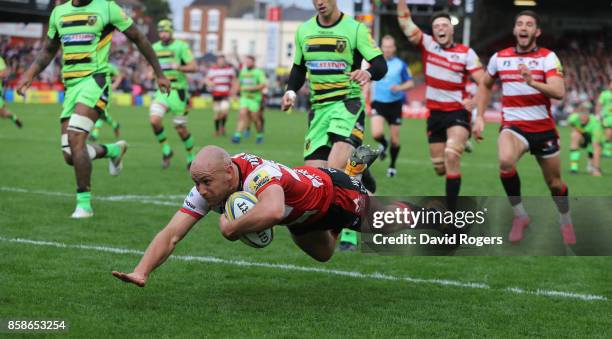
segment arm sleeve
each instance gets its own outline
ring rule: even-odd
[[[487,68],[487,71],[489,75],[493,78],[495,78],[496,77],[498,72],[497,65],[497,53],[495,53],[491,58],[489,61]]]
[[[379,80],[383,78],[387,72],[387,65],[386,61],[382,55],[379,55],[368,61],[370,63],[370,67],[366,70],[371,74],[371,80],[375,81]]]
[[[413,80],[409,68],[407,64],[402,62],[402,68],[400,76],[401,76],[401,81],[404,82],[411,80]]]
[[[57,29],[55,25],[55,16],[56,10],[54,9],[51,14],[49,20],[47,36],[50,39],[54,39],[58,33]]]
[[[545,73],[545,77],[547,78],[551,77],[556,76],[563,78],[563,68],[561,63],[559,59],[553,51],[546,56],[544,63]]]
[[[300,38],[301,25],[297,30],[295,34],[294,47],[294,59],[293,57],[294,64],[298,65],[302,65],[304,63],[303,56],[301,37]]]
[[[358,24],[357,31],[357,41],[356,45],[357,49],[366,60],[371,63],[372,60],[378,56],[382,56],[381,50],[377,47],[375,42],[371,36],[366,26],[360,23]]]
[[[289,77],[287,86],[287,90],[291,90],[296,92],[301,89],[304,84],[306,78],[307,70],[303,64],[299,65],[295,63],[292,67]]]
[[[210,207],[207,201],[200,195],[195,186],[194,186],[189,193],[185,199],[183,205],[180,209],[181,212],[188,214],[198,219],[203,217],[210,211]]]
[[[110,23],[114,26],[120,31],[123,32],[133,24],[133,20],[128,16],[122,8],[113,1],[108,1],[109,7],[109,11]]]
[[[479,58],[473,49],[470,48],[467,53],[466,68],[470,73],[472,73],[481,69],[482,69],[482,65]]]

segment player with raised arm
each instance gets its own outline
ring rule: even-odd
[[[62,77],[66,90],[60,121],[61,125],[61,144],[65,162],[74,167],[77,187],[76,208],[71,217],[76,218],[85,218],[93,216],[93,210],[91,206],[91,189],[90,184],[93,159],[109,158],[109,169],[112,175],[117,175],[122,167],[122,159],[128,144],[122,141],[113,144],[95,145],[85,143],[96,120],[104,114],[104,108],[107,102],[110,81],[108,75],[108,59],[113,31],[117,29],[123,32],[139,49],[154,69],[159,87],[164,91],[168,90],[170,83],[163,73],[147,38],[137,29],[132,20],[114,1],[104,0],[71,0],[55,7],[50,15],[48,31],[42,50],[35,61],[21,77],[16,87],[18,92],[23,95],[34,79],[53,59],[61,46],[63,55]]]
[[[287,110],[295,104],[296,93],[303,85],[308,74],[311,108],[304,146],[304,159],[307,166],[336,168],[345,171],[351,175],[365,174],[363,181],[369,191],[374,192],[376,188],[374,179],[367,170],[367,164],[360,161],[349,161],[353,150],[362,144],[365,124],[364,101],[361,88],[371,80],[380,80],[387,71],[386,62],[366,26],[340,11],[335,0],[312,0],[317,14],[299,27],[296,33],[294,63],[291,70],[286,91],[282,99],[281,109]],[[342,238],[342,243],[354,248],[357,242],[356,233],[347,232]],[[369,154],[360,154],[369,162],[377,157],[377,151]],[[361,63],[364,59],[370,63],[370,68],[362,71]]]
[[[566,95],[561,62],[553,51],[538,46],[536,40],[541,34],[537,13],[527,10],[517,14],[513,30],[517,46],[504,49],[494,54],[489,61],[487,71],[479,85],[478,98],[478,116],[473,127],[473,132],[477,140],[482,138],[482,133],[485,127],[484,114],[489,102],[495,78],[499,77],[502,84],[502,125],[498,141],[498,156],[501,181],[514,211],[514,216],[508,239],[512,242],[520,242],[523,238],[523,231],[531,223],[521,199],[521,184],[516,165],[522,156],[528,151],[536,158],[560,215],[560,230],[565,244],[575,244],[576,239],[570,214],[567,185],[561,180],[559,136],[551,113],[551,99],[561,100]]]
[[[411,13],[404,1],[398,1],[398,18],[400,26],[411,43],[419,47],[421,51],[424,68],[426,88],[426,107],[431,111],[427,120],[427,131],[430,153],[435,172],[440,176],[446,175],[446,193],[448,208],[453,209],[460,191],[461,183],[461,157],[465,149],[465,145],[470,136],[471,126],[471,113],[469,109],[472,104],[466,89],[467,80],[470,75],[476,82],[480,81],[484,71],[477,55],[474,50],[462,44],[454,42],[454,31],[450,15],[443,12],[434,14],[431,19],[432,35],[425,34],[412,22]]]
[[[581,154],[580,148],[587,149],[588,155],[587,172],[594,176],[601,176],[600,162],[601,160],[602,150],[605,140],[603,129],[601,123],[594,114],[591,114],[592,106],[591,102],[585,101],[578,106],[578,110],[570,115],[567,120],[569,125],[572,129],[571,135],[570,156],[570,173],[574,174],[578,173],[580,156]]]
[[[384,134],[384,125],[385,120],[389,126],[390,134],[390,163],[387,173],[387,177],[393,177],[397,174],[396,166],[396,162],[400,149],[400,129],[402,121],[402,111],[403,105],[406,101],[406,96],[405,91],[415,86],[407,64],[395,55],[396,50],[395,39],[391,36],[387,35],[382,38],[381,47],[387,66],[388,71],[384,78],[376,82],[372,82],[373,91],[372,112],[371,122],[372,136],[380,145],[380,157],[382,161],[385,158],[387,149],[389,146]]]
[[[225,127],[230,107],[230,97],[235,93],[232,93],[233,85],[236,78],[236,73],[232,65],[228,64],[224,55],[218,55],[216,62],[208,71],[206,79],[206,83],[209,91],[212,95],[213,99],[213,110],[215,114],[214,118],[215,136],[225,136]]]

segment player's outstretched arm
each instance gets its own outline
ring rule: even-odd
[[[223,236],[229,240],[233,241],[237,240],[239,236],[245,233],[261,231],[274,226],[281,222],[284,216],[285,204],[284,192],[281,186],[277,184],[272,184],[267,187],[257,196],[258,200],[257,204],[243,216],[230,222],[223,214],[220,218],[220,230]]]
[[[34,62],[28,69],[21,77],[18,82],[16,87],[17,91],[20,95],[25,95],[25,91],[29,88],[34,78],[47,67],[47,66],[53,59],[57,53],[61,45],[59,38],[56,34],[55,37],[51,39],[48,37],[45,38],[44,46],[41,52],[38,56]]]
[[[140,261],[132,273],[127,273],[116,271],[112,272],[113,276],[126,282],[132,283],[140,287],[144,287],[148,279],[149,274],[156,268],[162,264],[172,253],[177,243],[182,239],[198,220],[197,218],[184,212],[178,211],[163,230],[158,233],[148,247]]]
[[[138,48],[141,53],[152,67],[156,76],[159,88],[164,93],[168,93],[170,89],[170,82],[164,75],[158,60],[154,51],[150,43],[144,34],[138,30],[134,24],[133,24],[123,32]]]
[[[421,40],[423,33],[413,21],[411,17],[411,13],[405,1],[406,0],[399,0],[398,3],[397,10],[398,20],[400,27],[411,43],[417,45]]]
[[[196,59],[192,60],[185,65],[179,66],[179,69],[177,70],[187,73],[193,73],[198,71],[197,64],[195,60]]]
[[[489,104],[493,85],[494,85],[495,79],[485,72],[481,77],[476,96],[477,100],[477,117],[472,128],[472,132],[477,140],[483,140],[482,132],[484,131],[485,122],[484,121],[484,114]]]

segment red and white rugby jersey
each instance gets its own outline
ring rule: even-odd
[[[281,224],[288,225],[308,224],[317,220],[327,212],[334,196],[334,190],[332,180],[327,174],[316,168],[305,166],[293,168],[249,154],[242,154],[234,155],[232,160],[240,169],[240,179],[242,186],[238,190],[244,190],[257,196],[270,185],[280,185],[284,191],[285,199],[285,215]]]
[[[227,65],[226,67],[213,66],[209,69],[208,73],[208,77],[215,86],[210,90],[212,95],[215,97],[220,97],[229,96],[231,91],[232,83],[236,77],[236,73],[232,66]]]
[[[490,60],[487,69],[490,76],[499,77],[502,83],[502,126],[515,126],[526,132],[541,132],[555,129],[555,124],[550,111],[551,102],[549,98],[524,82],[519,70],[519,65],[524,64],[530,69],[534,80],[540,82],[545,82],[548,78],[556,76],[563,77],[561,64],[554,52],[544,48],[538,48],[529,53],[519,54],[511,47],[495,53]]]
[[[432,36],[427,34],[423,34],[420,43],[425,76],[426,88],[426,107],[431,110],[444,111],[449,111],[465,109],[462,102],[468,95],[465,89],[468,78],[470,74],[483,68],[480,61],[474,50],[462,44],[455,43],[449,48],[444,48],[434,40]]]

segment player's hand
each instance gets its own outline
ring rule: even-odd
[[[282,111],[286,111],[293,107],[295,103],[296,96],[295,92],[291,91],[287,91],[282,98],[281,103],[281,109]]]
[[[232,223],[228,220],[225,214],[221,214],[219,221],[219,227],[222,234],[227,239],[231,241],[239,240],[237,236],[229,236],[232,227]]]
[[[140,287],[144,287],[146,283],[147,279],[148,278],[143,275],[135,272],[129,273],[125,273],[117,271],[112,271],[112,275],[121,280],[125,282],[134,284]]]
[[[19,80],[16,86],[17,93],[21,95],[21,96],[25,96],[27,89],[31,86],[32,82],[32,78],[26,75],[23,75]]]
[[[390,87],[390,90],[393,92],[397,92],[401,91],[401,89],[399,85],[394,85]]]
[[[166,93],[167,94],[169,93],[171,88],[171,84],[170,80],[166,77],[162,75],[163,76],[158,77],[157,80],[158,87],[162,93]]]
[[[531,72],[526,65],[522,64],[520,64],[519,67],[520,74],[525,82],[529,85],[531,85],[533,82],[533,77]]]
[[[405,0],[399,0],[398,3],[397,7],[397,11],[398,17],[402,18],[403,17],[410,17],[411,15],[411,13],[407,5]]]
[[[472,99],[468,98],[465,98],[462,103],[465,108],[468,112],[472,112],[472,111],[474,108],[474,102]]]
[[[371,78],[371,74],[367,71],[363,70],[356,70],[350,73],[349,73],[351,82],[352,81],[354,81],[360,84],[360,86],[363,86],[369,82]]]
[[[478,142],[485,139],[482,135],[482,133],[484,130],[485,125],[484,118],[480,116],[478,116],[475,121],[472,127],[472,133],[474,137],[477,142]]]

